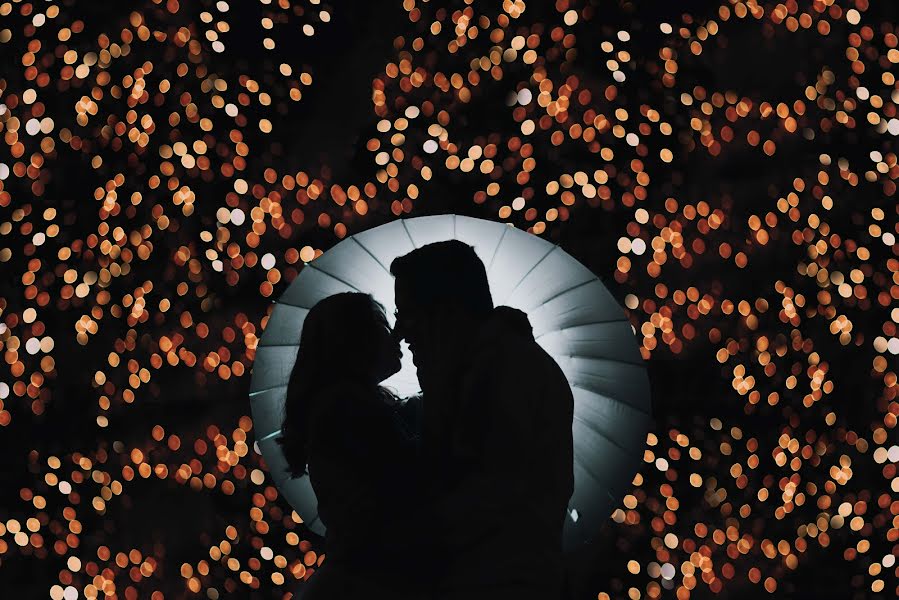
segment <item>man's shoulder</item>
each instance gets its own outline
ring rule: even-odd
[[[505,375],[509,377],[519,377],[526,380],[538,377],[548,383],[568,382],[561,368],[555,360],[536,340],[514,336],[502,336],[493,340],[489,347],[484,349],[482,356],[483,363],[480,367],[488,369],[499,375]]]
[[[504,355],[514,360],[532,363],[538,363],[555,362],[551,355],[545,351],[541,345],[532,337],[524,337],[512,335],[506,336],[498,336],[495,341],[496,348]]]

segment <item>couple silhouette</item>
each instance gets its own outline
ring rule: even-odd
[[[396,327],[392,331],[382,305],[365,293],[340,293],[321,300],[307,314],[288,385],[282,434],[278,439],[294,478],[308,475],[318,500],[319,517],[326,526],[324,563],[300,589],[301,600],[361,599],[424,600],[550,600],[562,598],[564,586],[562,531],[573,487],[572,392],[560,366],[535,342],[526,313],[506,306],[494,307],[484,265],[470,245],[454,240],[426,245],[394,260],[389,269],[395,280]],[[399,398],[380,383],[401,369],[400,340],[408,341],[422,392],[409,398]]]

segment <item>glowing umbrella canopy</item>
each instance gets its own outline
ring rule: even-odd
[[[393,278],[388,269],[393,259],[432,242],[457,239],[472,245],[486,267],[495,305],[507,305],[527,312],[537,342],[556,360],[568,378],[575,399],[573,424],[575,489],[570,502],[565,528],[566,549],[591,539],[627,490],[640,464],[650,417],[650,385],[634,332],[622,309],[600,280],[589,270],[555,244],[504,224],[452,214],[396,220],[345,239],[306,266],[276,302],[258,346],[252,373],[250,398],[258,445],[277,487],[313,531],[323,534],[326,528],[318,518],[317,502],[308,477],[292,479],[286,471],[287,463],[275,439],[280,433],[288,379],[296,357],[301,329],[308,310],[324,297],[347,291],[367,292],[384,305],[391,322],[394,314]],[[410,353],[403,343],[402,370],[384,382],[404,397],[420,391]]]

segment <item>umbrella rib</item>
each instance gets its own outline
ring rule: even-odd
[[[386,273],[390,274],[388,267],[381,262],[373,253],[354,236],[350,238],[372,258]]]
[[[548,331],[537,336],[538,338],[547,335],[579,328],[587,327],[591,325],[599,325],[603,324],[624,322],[625,324],[630,322],[624,317],[621,318],[592,321],[588,323],[572,325]],[[597,340],[588,340],[592,342]]]
[[[276,436],[282,433],[282,429],[279,429],[275,431],[262,437],[257,440],[259,442],[268,441],[266,440],[272,439]]]
[[[287,383],[283,383],[280,385],[273,385],[272,387],[268,387],[260,390],[256,390],[255,392],[250,392],[250,396],[257,396],[266,392],[270,392],[270,391],[278,389],[280,387],[287,387]]]
[[[597,484],[597,487],[605,487],[605,485],[601,478],[588,467],[586,462],[575,460],[574,459],[573,464],[578,467],[589,477]],[[577,492],[577,485],[575,490]]]
[[[309,309],[305,307],[300,307],[295,305],[280,301],[280,299],[272,302],[276,305],[281,304],[282,304],[296,308],[300,308],[307,311],[307,313]]]
[[[565,294],[566,294],[579,288],[593,282],[595,278],[577,284],[561,291],[556,293],[540,303],[545,304],[554,300]]]
[[[269,387],[264,389],[251,392],[249,394],[250,397],[254,397],[259,395],[282,387],[287,387],[287,383],[275,386]]]
[[[317,272],[321,273],[349,287],[358,292],[362,292],[357,287],[346,281],[322,269],[317,267],[312,263],[308,263],[308,266],[312,268]]]
[[[587,392],[598,395],[613,402],[627,406],[651,418],[651,414],[645,409],[620,399],[602,394],[599,393],[591,389],[570,381],[569,382],[571,387],[580,389]]]
[[[489,274],[493,267],[495,260],[509,227],[505,226],[498,242],[491,257],[490,263],[487,269],[487,273]]]
[[[626,454],[630,452],[630,450],[622,446],[613,439],[609,437],[604,433],[597,428],[591,423],[580,417],[575,414],[573,418],[582,423],[589,429],[601,437],[606,440]]]
[[[642,366],[645,372],[645,366],[642,362],[640,363],[634,363],[620,359],[588,356],[589,355],[574,354],[576,355],[568,355],[569,358],[578,358],[586,361],[590,361],[594,360],[599,361],[605,361],[616,362],[630,365],[638,368]],[[601,375],[593,375],[601,378],[608,379],[608,378]]]
[[[539,260],[534,263],[522,277],[512,290],[506,295],[506,299],[511,298],[526,278],[554,251],[560,247],[557,245],[553,245]]]
[[[292,303],[282,299],[279,299],[277,303],[282,304],[289,306],[303,309],[310,310],[310,307],[299,304]]]
[[[566,327],[544,332],[534,337],[537,340],[545,336],[553,333],[565,331],[579,327],[583,327],[589,325],[622,322],[627,322],[626,319],[604,319],[606,320],[589,321],[591,322],[577,324]],[[569,313],[573,311],[565,311]]]
[[[405,222],[405,219],[401,219],[400,221],[407,236],[415,249],[419,247],[416,243],[408,229]]]
[[[308,522],[304,519],[303,523],[308,529],[312,529],[313,526],[317,523],[321,523],[322,527],[325,528],[324,524],[320,519],[317,513],[315,517],[315,518]]]
[[[641,362],[635,362],[627,360],[609,357],[590,356],[581,354],[575,354],[573,355],[566,355],[570,358],[576,358],[588,360],[595,360],[607,362],[612,362],[634,366],[642,366],[644,363],[643,359],[640,359]]]

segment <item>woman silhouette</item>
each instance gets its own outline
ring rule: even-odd
[[[326,526],[326,561],[302,587],[302,600],[324,600],[362,597],[419,598],[410,587],[415,553],[398,551],[409,540],[396,540],[395,522],[416,503],[416,441],[400,414],[401,401],[379,383],[400,369],[401,350],[385,316],[383,307],[367,293],[341,293],[323,299],[310,310],[304,322],[297,358],[289,379],[282,432],[279,439],[293,477],[308,475],[318,500],[319,517]]]

